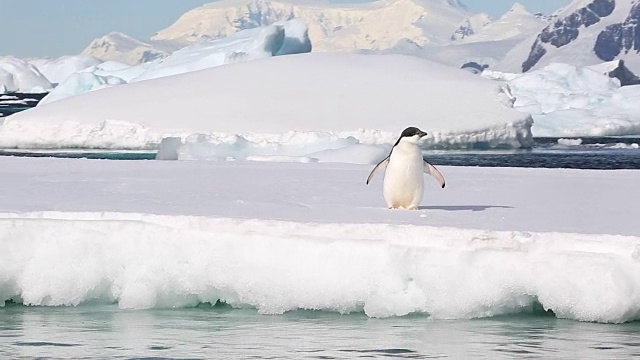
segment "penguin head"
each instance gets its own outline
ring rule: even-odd
[[[422,131],[419,129],[415,127],[408,127],[402,132],[398,141],[399,142],[407,142],[415,144],[418,144],[421,138],[427,135],[427,133]]]

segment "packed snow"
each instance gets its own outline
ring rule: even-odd
[[[541,69],[523,74],[503,73],[486,70],[481,75],[485,77],[506,82],[515,98],[514,108],[532,115],[534,119],[532,130],[534,136],[570,137],[593,136],[634,135],[640,134],[640,85],[621,87],[619,81],[589,67],[579,67],[558,63],[549,65]]]
[[[230,150],[261,147],[274,149],[304,147],[303,151],[255,153],[246,155],[302,155],[343,147],[347,141],[351,144],[392,144],[400,131],[408,126],[418,126],[430,134],[426,141],[428,148],[528,147],[532,145],[530,116],[512,109],[513,98],[507,87],[457,69],[409,56],[312,53],[274,57],[113,87],[50,103],[9,117],[0,129],[0,146],[7,148],[91,148],[156,149],[164,137],[179,136],[189,145],[193,143],[211,148],[226,144]],[[302,144],[292,144],[292,139],[303,139]]]
[[[640,317],[640,232],[634,217],[640,210],[638,202],[619,201],[635,189],[640,177],[640,171],[606,171],[441,167],[449,185],[445,191],[430,183],[420,211],[395,211],[384,208],[380,182],[364,185],[370,166],[307,163],[112,161],[57,159],[0,158],[0,174],[6,187],[13,190],[0,195],[0,284],[0,299],[42,306],[114,303],[125,309],[187,307],[222,301],[236,307],[251,307],[264,314],[277,314],[298,309],[312,309],[343,313],[362,312],[373,318],[425,313],[436,319],[466,319],[530,311],[537,302],[560,318],[615,323],[636,320]]]
[[[43,93],[50,90],[54,87],[41,72],[34,66],[23,60],[10,56],[8,57],[0,57],[0,94],[8,92],[35,93]]]

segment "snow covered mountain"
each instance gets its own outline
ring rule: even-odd
[[[510,10],[498,19],[494,21],[489,21],[472,34],[460,39],[461,42],[474,42],[499,41],[517,37],[521,39],[524,37],[530,36],[537,33],[548,24],[542,17],[533,14],[527,11],[525,7],[519,3],[515,3]]]
[[[464,20],[460,27],[452,34],[450,44],[435,46],[413,47],[407,46],[403,48],[397,46],[387,52],[397,52],[416,55],[431,59],[451,66],[460,67],[470,63],[476,64],[479,70],[485,66],[492,68],[503,59],[510,50],[524,40],[538,32],[548,24],[548,20],[538,14],[530,14],[521,4],[516,4],[499,19],[493,21],[485,14],[477,14]]]
[[[534,69],[538,69],[554,62],[562,62],[577,65],[591,65],[620,58],[634,71],[640,71],[640,3],[636,0],[574,0],[571,4],[557,14],[557,19],[537,34],[525,40],[511,51],[499,65],[500,69],[516,72],[524,72]]]
[[[464,20],[473,15],[457,0],[390,0],[342,5],[322,0],[222,0],[198,7],[184,14],[172,25],[153,36],[151,40],[186,45],[205,39],[214,39],[221,38],[242,30],[271,24],[275,22],[297,18],[303,20],[309,27],[309,34],[315,51],[350,51],[363,49],[378,50],[390,49],[404,39],[420,45],[448,43],[452,35]]]
[[[131,37],[125,34],[117,32],[112,32],[91,42],[89,46],[81,54],[91,56],[107,62],[109,60],[122,62],[133,65],[149,61],[166,56],[168,53],[165,51]]]

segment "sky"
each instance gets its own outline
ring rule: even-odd
[[[23,58],[34,57],[53,57],[80,53],[94,39],[113,31],[119,31],[143,41],[147,40],[156,32],[170,25],[183,13],[193,8],[212,1],[210,0],[112,0],[104,1],[82,0],[0,0],[1,17],[0,24],[0,56],[11,55]],[[500,16],[512,6],[515,0],[461,0],[474,12],[486,12],[495,17]],[[532,12],[551,13],[571,0],[518,0]],[[368,0],[330,0],[337,3],[364,2]]]

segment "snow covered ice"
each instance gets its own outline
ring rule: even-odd
[[[295,19],[262,27],[241,31],[231,36],[222,39],[203,41],[180,49],[163,57],[133,66],[114,61],[102,62],[90,56],[65,57],[55,60],[44,60],[32,61],[35,65],[42,66],[51,77],[52,82],[60,83],[41,104],[44,104],[109,86],[141,81],[201,70],[227,64],[260,59],[275,56],[310,52],[312,47],[306,25],[299,20]],[[69,71],[75,67],[76,72]]]
[[[534,120],[532,131],[534,136],[568,137],[630,135],[640,134],[640,85],[621,87],[619,81],[598,71],[598,67],[578,67],[566,64],[554,63],[541,69],[523,74],[504,73],[485,70],[481,76],[506,82],[515,98],[514,108],[532,115]]]
[[[7,92],[38,93],[43,93],[50,90],[54,87],[41,72],[34,66],[23,60],[12,57],[0,57],[0,94]]]
[[[343,313],[362,312],[371,317],[401,316],[412,313],[425,313],[436,319],[465,319],[531,311],[537,302],[560,318],[614,323],[636,320],[640,315],[640,230],[633,219],[640,209],[637,203],[624,200],[640,179],[637,171],[604,171],[441,167],[449,182],[446,192],[428,184],[422,211],[391,211],[384,208],[379,181],[365,187],[364,181],[371,167],[358,165],[239,162],[139,162],[56,159],[0,158],[0,172],[6,187],[0,207],[0,298],[32,305],[75,305],[117,302],[121,308],[134,309],[194,306],[202,302],[223,301],[235,307],[251,307],[264,314],[277,314],[296,309],[313,309]]]
[[[428,145],[435,148],[504,147],[528,147],[532,145],[530,116],[512,109],[513,99],[505,86],[459,70],[418,58],[398,55],[368,55],[311,53],[273,57],[112,87],[43,105],[8,118],[0,129],[0,146],[12,148],[107,148],[134,149],[157,148],[163,137],[180,137],[190,143],[210,142],[213,147],[231,140],[232,150],[245,147],[266,149],[271,145],[277,149],[289,146],[291,141],[302,138],[308,148],[301,152],[263,152],[245,155],[308,155],[312,152],[335,149],[355,140],[362,144],[392,144],[399,132],[409,124],[419,126],[429,132]],[[320,141],[329,145],[320,148]]]

